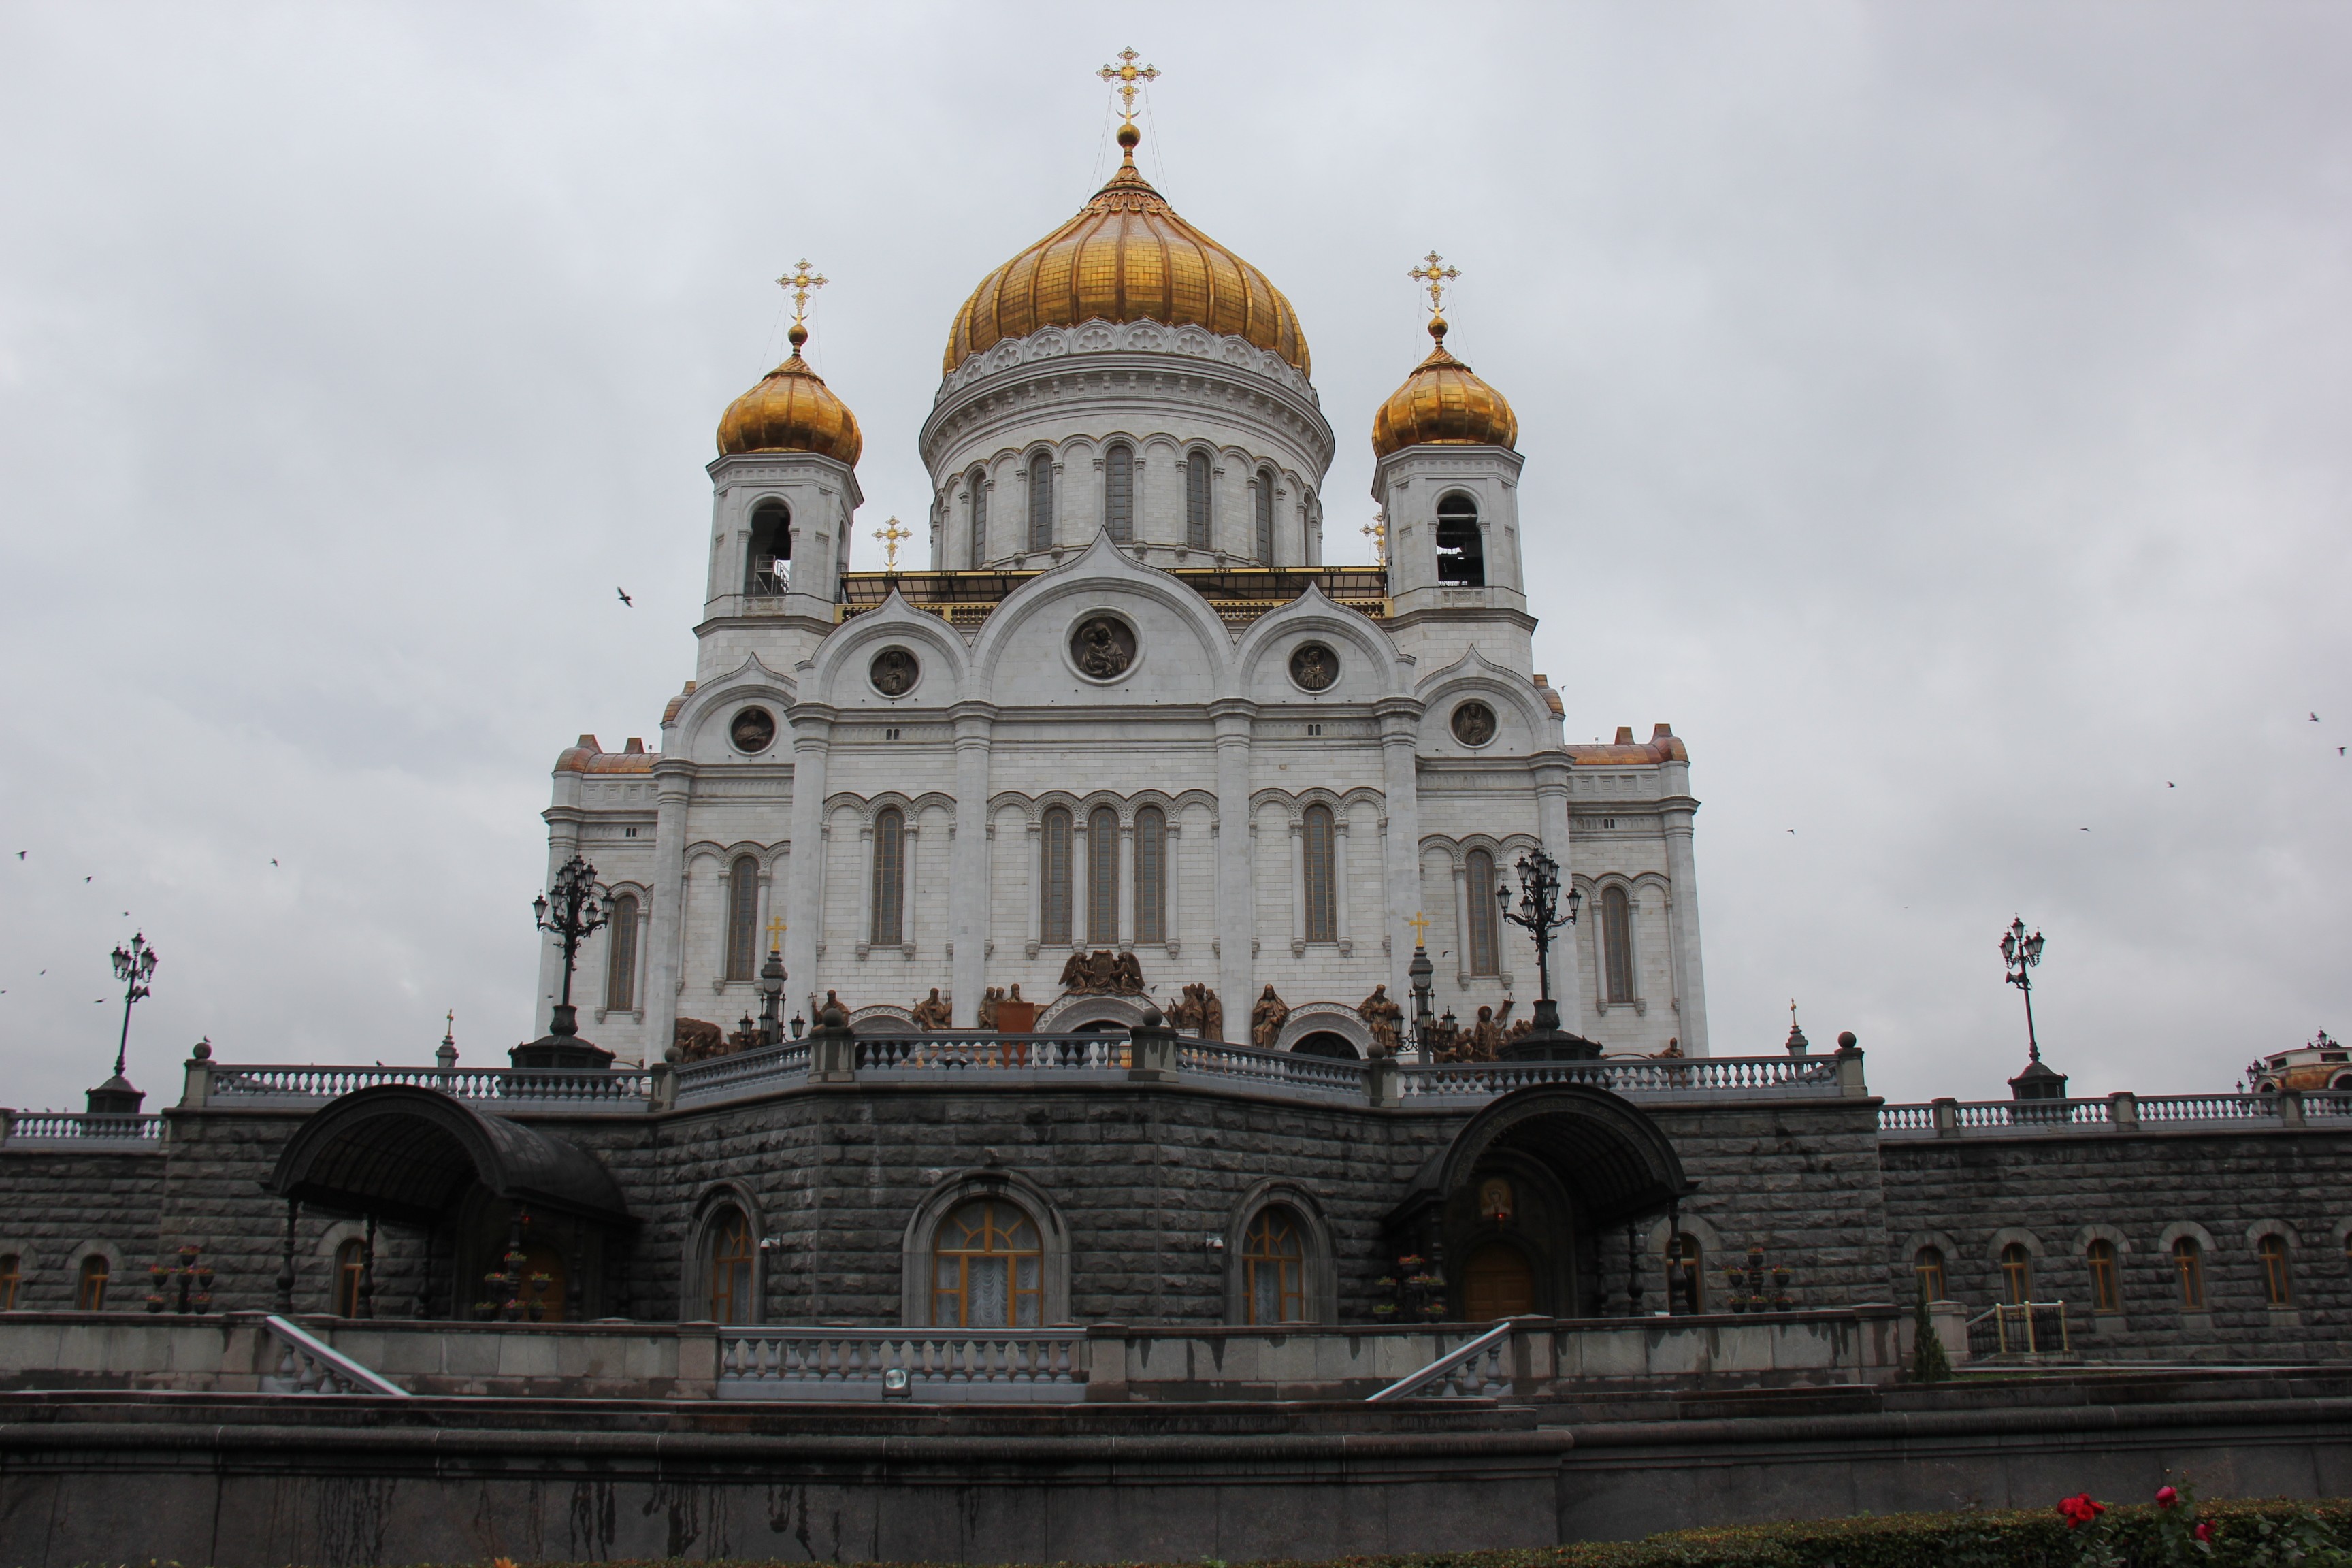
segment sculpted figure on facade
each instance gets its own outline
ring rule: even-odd
[[[725,1054],[727,1048],[723,1031],[718,1024],[682,1016],[675,1020],[672,1060],[682,1062],[699,1061]]]
[[[1291,1009],[1278,995],[1272,984],[1268,984],[1253,1007],[1251,1016],[1251,1043],[1259,1048],[1273,1049]]]
[[[944,1029],[951,1026],[952,1013],[951,1005],[942,999],[939,987],[931,987],[927,997],[915,1003],[911,1010],[911,1020],[919,1029]]]
[[[1141,995],[1145,988],[1139,959],[1131,952],[1116,952],[1106,949],[1086,953],[1073,953],[1066,963],[1059,981],[1064,990],[1070,994]]]
[[[999,1004],[1006,998],[1003,987],[986,987],[978,1006],[976,1016],[977,1026],[983,1030],[992,1030],[998,1027]]]
[[[1384,984],[1376,986],[1371,994],[1356,1009],[1358,1016],[1365,1022],[1373,1037],[1373,1055],[1392,1056],[1399,1050],[1404,1010],[1388,995]]]

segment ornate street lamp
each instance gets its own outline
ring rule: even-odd
[[[2023,1100],[2062,1100],[2066,1098],[2066,1078],[2042,1063],[2031,1004],[2032,969],[2039,964],[2045,941],[2038,930],[2029,933],[2021,917],[2017,917],[2003,936],[1999,948],[2003,958],[2007,983],[2019,987],[2023,997],[2029,1037],[2029,1062],[2025,1069],[2010,1082],[2014,1099]]]
[[[561,944],[564,960],[561,999],[553,1007],[549,1034],[560,1037],[577,1036],[576,1013],[572,1002],[572,988],[578,950],[583,941],[607,923],[607,914],[600,900],[594,868],[575,855],[558,870],[551,894],[540,894],[532,902],[538,928],[553,935]]]
[[[1557,862],[1539,847],[1522,855],[1516,864],[1521,888],[1517,909],[1513,908],[1510,889],[1506,885],[1496,889],[1503,919],[1528,930],[1537,948],[1539,995],[1534,1006],[1529,1034],[1503,1048],[1503,1055],[1509,1059],[1590,1059],[1601,1054],[1599,1044],[1560,1029],[1558,1005],[1550,993],[1549,962],[1552,932],[1575,926],[1582,895],[1570,885],[1566,888],[1563,910],[1562,885]]]
[[[119,945],[112,951],[111,961],[117,978],[125,984],[124,1011],[113,1076],[103,1085],[88,1092],[88,1112],[92,1115],[137,1115],[144,1097],[125,1078],[128,1032],[133,1006],[152,994],[152,976],[159,961],[157,952],[144,942],[143,933],[135,933],[127,947]]]

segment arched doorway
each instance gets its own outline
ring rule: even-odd
[[[1362,1059],[1354,1046],[1346,1037],[1331,1031],[1318,1031],[1306,1036],[1290,1047],[1293,1053],[1348,1061]]]
[[[1483,1322],[1534,1311],[1535,1288],[1533,1269],[1525,1253],[1507,1243],[1491,1241],[1477,1247],[1466,1259],[1462,1280],[1465,1321]]]

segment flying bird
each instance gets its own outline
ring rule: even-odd
[[[2315,723],[2320,721],[2315,712],[2308,712],[2309,721]]]
[[[85,876],[85,883],[88,884],[92,881],[92,877],[89,876]]]
[[[20,850],[16,854],[20,861],[26,859],[27,851]]]
[[[2168,789],[2178,787],[2172,781],[2168,781],[2167,785]]]
[[[616,594],[621,603],[625,606],[633,607],[633,599],[625,591],[616,586]]]
[[[270,864],[274,867],[278,867],[279,863],[277,858],[271,858]]]

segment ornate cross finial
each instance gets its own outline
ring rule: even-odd
[[[1119,52],[1117,65],[1106,65],[1096,73],[1107,83],[1115,83],[1121,99],[1123,121],[1130,126],[1133,122],[1133,107],[1139,83],[1148,84],[1160,74],[1154,67],[1147,64],[1139,67],[1136,63],[1140,57],[1130,47]]]
[[[780,917],[772,917],[766,927],[772,953],[779,950],[781,935],[788,929],[786,922]]]
[[[875,531],[874,537],[885,543],[887,552],[886,571],[895,571],[899,542],[913,537],[912,532],[902,528],[896,517],[891,517],[884,529]]]
[[[804,258],[795,264],[795,269],[776,279],[780,286],[792,292],[793,299],[795,324],[803,321],[810,290],[824,287],[829,280],[823,276],[812,272],[809,261]]]
[[[1376,516],[1372,522],[1364,526],[1360,531],[1372,540],[1375,547],[1377,563],[1384,566],[1387,563],[1387,542],[1384,520]]]
[[[1416,931],[1416,948],[1425,948],[1425,933],[1429,921],[1425,915],[1417,910],[1415,915],[1405,922]]]
[[[1445,264],[1440,254],[1433,250],[1424,259],[1423,264],[1409,270],[1407,276],[1418,280],[1425,287],[1430,297],[1430,308],[1433,318],[1442,314],[1443,293],[1446,285],[1461,275],[1458,268]]]

